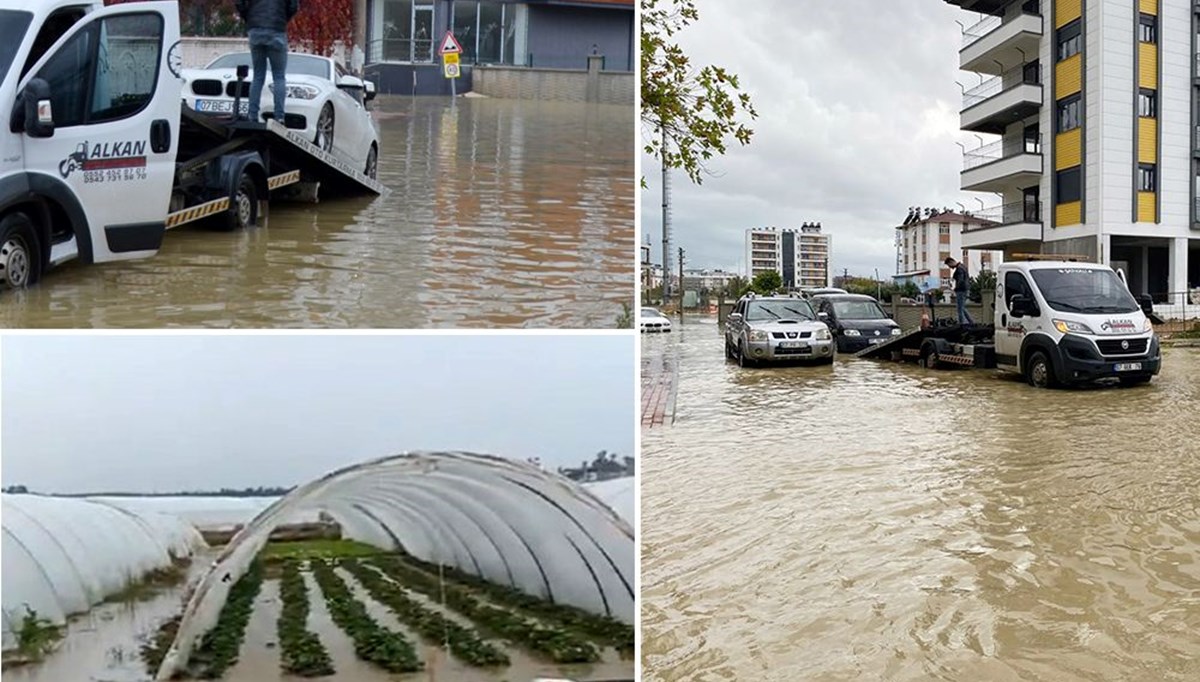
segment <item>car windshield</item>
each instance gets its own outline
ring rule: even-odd
[[[11,67],[16,53],[22,44],[24,36],[32,19],[32,14],[24,11],[8,10],[0,10],[0,83],[6,78],[8,72]]]
[[[642,308],[641,313],[643,317],[665,317],[662,313],[655,309]]]
[[[848,320],[880,320],[888,318],[877,302],[869,300],[847,300],[843,301],[834,301],[832,305],[837,318]]]
[[[764,300],[750,302],[747,308],[746,320],[751,321],[774,320],[815,320],[815,316],[808,302],[798,299],[793,300]]]
[[[322,58],[308,55],[289,53],[287,57],[287,73],[294,75],[309,75],[331,80],[328,61]],[[208,65],[208,69],[223,69],[234,68],[241,65],[251,66],[251,57],[249,52],[225,54]]]
[[[1046,268],[1032,270],[1032,277],[1050,307],[1061,312],[1102,313],[1130,313],[1139,310],[1139,306],[1123,283],[1112,270],[1087,268]]]

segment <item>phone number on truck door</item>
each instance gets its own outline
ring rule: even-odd
[[[145,180],[147,176],[146,170],[143,166],[138,168],[113,169],[101,170],[85,171],[83,175],[85,184],[111,182]]]

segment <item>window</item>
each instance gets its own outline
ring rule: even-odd
[[[1061,204],[1079,201],[1081,197],[1080,167],[1076,167],[1058,172],[1056,176],[1056,203]]]
[[[1062,61],[1082,51],[1082,39],[1080,31],[1080,20],[1077,19],[1057,30],[1057,61]]]
[[[1156,90],[1143,88],[1139,90],[1138,109],[1138,116],[1152,118],[1156,117]]]
[[[1142,13],[1139,18],[1139,41],[1145,43],[1157,43],[1157,18],[1153,15]]]
[[[1020,295],[1024,296],[1028,299],[1032,299],[1030,288],[1023,274],[1019,272],[1009,272],[1005,274],[1004,287],[1004,299],[1007,307],[1011,311],[1012,298],[1016,295]]]
[[[1156,166],[1153,164],[1139,164],[1138,169],[1138,192],[1156,192]]]
[[[939,234],[944,235],[950,235],[950,223],[942,222],[944,223],[939,223]]]
[[[1081,99],[1079,93],[1058,101],[1057,105],[1056,128],[1058,133],[1066,132],[1079,127],[1081,123],[1080,108],[1081,110]]]

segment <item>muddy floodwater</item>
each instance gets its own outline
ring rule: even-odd
[[[642,668],[645,680],[1198,680],[1200,667],[1200,349],[1165,349],[1163,373],[1149,387],[1041,392],[1013,379],[980,370],[928,371],[912,366],[842,357],[833,367],[789,367],[745,370],[725,361],[715,319],[684,323],[678,333],[643,338],[643,355],[678,357],[679,379],[675,424],[644,431],[642,460]]]
[[[48,273],[38,287],[22,292],[0,292],[0,327],[42,327],[538,327],[611,328],[634,293],[634,112],[632,107],[469,98],[392,98],[377,99],[375,113],[381,132],[380,181],[392,190],[383,197],[328,200],[317,204],[273,203],[266,225],[233,234],[187,226],[167,233],[161,253],[149,260],[86,266],[71,264]]]

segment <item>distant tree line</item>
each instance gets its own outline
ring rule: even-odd
[[[85,497],[98,496],[121,497],[280,497],[289,493],[294,487],[259,487],[238,489],[226,488],[209,491],[146,492],[110,491],[98,492],[59,494],[64,497]],[[25,485],[12,485],[0,489],[7,494],[38,494],[34,491],[30,491]]]
[[[627,456],[620,457],[616,454],[601,450],[590,462],[585,460],[579,468],[559,467],[557,470],[559,474],[569,479],[582,482],[605,480],[635,475],[635,462],[634,458]]]

